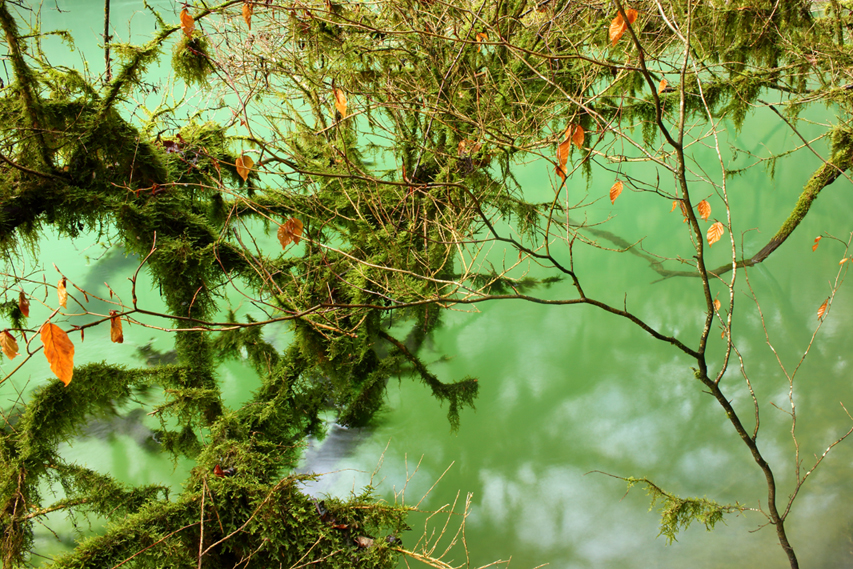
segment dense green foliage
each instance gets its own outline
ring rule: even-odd
[[[52,564],[65,567],[162,566],[286,566],[321,559],[326,567],[390,567],[401,552],[390,537],[406,529],[406,506],[380,503],[368,490],[346,502],[311,503],[291,474],[302,439],[321,430],[320,412],[332,408],[343,425],[364,426],[377,414],[389,378],[410,374],[426,383],[458,429],[461,409],[473,406],[479,383],[472,377],[445,384],[418,358],[417,349],[440,322],[443,308],[503,298],[534,300],[536,287],[566,278],[576,294],[555,304],[589,304],[625,318],[696,359],[698,380],[733,414],[705,361],[705,342],[714,314],[703,254],[703,235],[690,193],[688,142],[707,138],[709,119],[727,118],[737,128],[763,97],[775,96],[783,119],[792,123],[809,103],[833,104],[841,118],[827,132],[834,155],[815,176],[763,258],[738,251],[742,266],[764,260],[796,227],[819,192],[851,166],[848,87],[834,70],[849,67],[851,47],[843,42],[849,13],[815,17],[810,2],[759,1],[634,3],[641,17],[615,46],[606,33],[621,4],[514,0],[496,2],[258,3],[250,36],[235,15],[239,2],[194,11],[207,26],[188,39],[161,14],[157,35],[145,46],[112,45],[120,60],[110,83],[48,62],[38,36],[20,32],[12,3],[0,0],[0,19],[15,81],[0,96],[0,251],[9,266],[50,226],[63,236],[106,232],[141,261],[164,296],[163,326],[174,327],[177,363],[133,370],[104,363],[78,366],[69,387],[48,381],[7,419],[0,442],[0,518],[4,567],[26,564],[35,517],[57,509],[105,516],[110,526]],[[594,228],[568,221],[585,203],[560,199],[564,184],[556,177],[554,201],[535,199],[513,178],[512,165],[537,156],[549,158],[569,123],[582,125],[588,135],[582,149],[572,149],[572,170],[642,159],[658,164],[672,184],[631,179],[634,189],[681,202],[688,220],[683,238],[698,262],[689,269],[709,302],[705,333],[695,342],[664,335],[621,307],[597,300],[572,265],[574,243],[603,253]],[[79,433],[89,419],[131,399],[135,390],[158,390],[164,399],[152,413],[162,421],[158,439],[164,451],[191,458],[197,464],[178,498],[159,487],[126,488],[107,476],[65,463],[56,447]],[[142,92],[144,74],[174,40],[172,63],[176,77],[235,106],[226,116],[197,108],[192,121],[178,121],[176,109],[160,108],[145,123],[129,119],[121,103]],[[253,399],[238,409],[226,408],[219,389],[216,366],[227,357],[247,358],[263,382]],[[653,494],[665,501],[663,533],[670,539],[694,518],[711,527],[729,509],[704,500],[683,500],[658,489]],[[16,302],[19,289],[29,293],[40,283],[8,277],[1,308],[12,333],[35,333],[39,325],[24,318]],[[304,223],[303,242],[280,251],[259,251],[252,237],[292,218]],[[236,318],[224,300],[233,287],[267,313],[265,321]],[[281,351],[264,338],[288,321],[295,340]],[[511,270],[533,261],[554,273],[542,282]],[[244,181],[234,165],[239,155],[254,156],[255,166]],[[130,320],[152,311],[134,300],[118,312]],[[333,108],[335,88],[350,99],[346,116]],[[757,447],[735,415],[732,424],[755,455]],[[60,487],[64,497],[52,504],[41,488]],[[495,242],[510,250],[504,259],[486,256]],[[212,476],[217,465],[236,469],[233,477]],[[361,534],[376,539],[368,548],[354,543]],[[658,91],[658,82],[666,76],[673,87]],[[551,253],[562,239],[569,253]],[[772,524],[784,525],[772,504]]]

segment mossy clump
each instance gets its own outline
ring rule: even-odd
[[[206,86],[208,76],[213,70],[209,55],[209,42],[202,34],[195,34],[191,37],[184,35],[174,48],[172,60],[172,67],[177,77],[183,80],[189,85]]]

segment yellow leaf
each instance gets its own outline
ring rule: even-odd
[[[335,88],[334,91],[335,102],[335,106],[337,110],[340,114],[342,118],[346,118],[347,114],[347,100],[344,92],[340,88]]]
[[[71,382],[73,371],[73,365],[74,347],[67,335],[63,330],[54,324],[47,322],[42,327],[40,331],[42,341],[44,345],[44,352],[47,359],[53,372],[66,386]]]
[[[284,250],[292,241],[296,246],[300,242],[303,230],[303,224],[299,219],[291,218],[278,228],[277,236]]]
[[[659,94],[663,93],[666,88],[668,84],[668,81],[664,78],[660,81],[657,92]]]
[[[819,308],[817,312],[817,316],[819,320],[820,319],[823,318],[826,312],[828,304],[829,299],[828,299],[823,302],[823,303]]]
[[[699,213],[702,220],[707,220],[711,213],[711,205],[705,200],[703,200],[697,204],[697,209]]]
[[[123,343],[122,323],[117,310],[110,310],[110,335],[112,343]]]
[[[723,224],[717,220],[708,230],[707,234],[707,238],[709,246],[711,246],[719,240],[724,233],[725,230]]]
[[[623,184],[621,181],[617,180],[613,185],[610,190],[610,195],[611,203],[614,205],[615,201],[622,192],[623,188]]]
[[[14,337],[5,329],[0,335],[0,346],[7,357],[11,360],[18,355],[18,345]]]
[[[241,156],[237,158],[235,164],[238,175],[246,182],[254,162],[252,158],[241,154]]]
[[[181,12],[180,15],[181,28],[187,37],[192,37],[195,26],[193,17],[189,13],[185,7]]]
[[[625,13],[628,19],[628,24],[622,17],[621,13],[618,13],[616,17],[611,23],[609,29],[609,37],[613,45],[615,45],[626,31],[629,23],[633,24],[636,19],[638,14],[637,11],[631,8],[626,8]]]
[[[25,317],[29,317],[29,309],[30,305],[29,301],[27,297],[22,290],[19,294],[19,301],[18,305],[21,312]]]
[[[242,8],[242,14],[245,21],[247,25],[249,30],[251,30],[251,20],[253,13],[253,5],[246,1]]]
[[[718,299],[714,299],[713,305],[715,311],[719,311],[720,307],[721,307],[721,303]]]
[[[820,240],[823,237],[819,236],[815,238],[814,243],[812,247],[813,252],[814,251],[818,248]]]
[[[66,282],[66,278],[63,277],[58,283],[57,290],[58,297],[58,301],[61,307],[67,308],[67,297]]]

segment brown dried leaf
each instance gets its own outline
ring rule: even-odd
[[[251,30],[251,20],[253,13],[253,5],[247,1],[244,4],[242,8],[242,14],[245,21],[247,25],[249,30]]]
[[[61,307],[67,308],[67,297],[66,282],[66,278],[63,277],[58,283],[57,289],[58,301]]]
[[[723,224],[721,222],[717,221],[709,228],[707,234],[707,238],[709,246],[711,246],[715,243],[721,238],[725,231]]]
[[[18,345],[14,337],[5,329],[0,335],[0,347],[4,353],[10,360],[18,355]]]
[[[615,45],[626,31],[627,31],[628,25],[622,17],[621,13],[618,13],[616,17],[611,23],[609,29],[609,37],[613,45]],[[635,9],[629,8],[625,9],[625,11],[629,23],[633,24],[637,17],[638,13]]]
[[[721,302],[717,299],[715,299],[713,303],[714,309],[715,311],[719,311],[719,310],[721,306]]]
[[[689,217],[688,209],[684,202],[680,200],[679,204],[681,211],[683,215],[683,223],[688,221]]]
[[[121,317],[117,316],[118,310],[110,310],[110,335],[112,343],[123,343],[123,337]]]
[[[705,200],[701,200],[697,205],[697,209],[699,213],[702,220],[707,220],[711,213],[711,205]]]
[[[823,237],[819,236],[815,238],[814,243],[812,247],[813,252],[814,251],[818,248],[820,240]]]
[[[53,372],[66,386],[71,382],[73,371],[73,366],[74,346],[65,332],[53,323],[47,322],[42,327],[40,331],[42,341],[44,345],[44,352],[47,359]]]
[[[826,312],[828,304],[829,299],[828,299],[823,302],[823,303],[819,308],[817,312],[817,316],[819,320],[820,319],[823,318]]]
[[[195,26],[193,17],[189,13],[185,7],[181,12],[180,15],[181,28],[187,37],[192,37]]]
[[[30,309],[29,311],[30,305],[28,298],[22,290],[19,294],[19,300],[18,305],[21,312],[25,317],[29,317]]]
[[[335,106],[337,110],[340,114],[342,118],[347,118],[347,99],[344,92],[340,88],[335,88],[334,91],[335,102]]]
[[[678,205],[679,201],[677,200],[673,200],[672,205],[671,212],[675,210]]]
[[[478,44],[482,44],[482,42],[485,42],[488,38],[488,34],[484,32],[481,32],[476,34],[475,38]],[[480,51],[482,47],[482,45],[478,45],[477,50]]]
[[[237,158],[235,164],[238,175],[246,182],[254,162],[252,158],[241,154],[241,156]]]
[[[659,94],[663,93],[666,88],[668,84],[668,81],[664,78],[660,81],[657,92]]]
[[[616,200],[622,192],[623,188],[623,184],[621,181],[617,180],[613,185],[610,190],[610,195],[611,203],[614,204]]]
[[[296,246],[300,242],[303,230],[303,224],[298,218],[290,218],[278,228],[277,236],[284,250],[292,241]]]

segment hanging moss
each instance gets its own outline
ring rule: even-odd
[[[182,36],[173,49],[172,66],[176,76],[184,81],[189,85],[206,86],[208,76],[213,70],[209,54],[209,43],[205,36],[196,32],[192,37]]]

